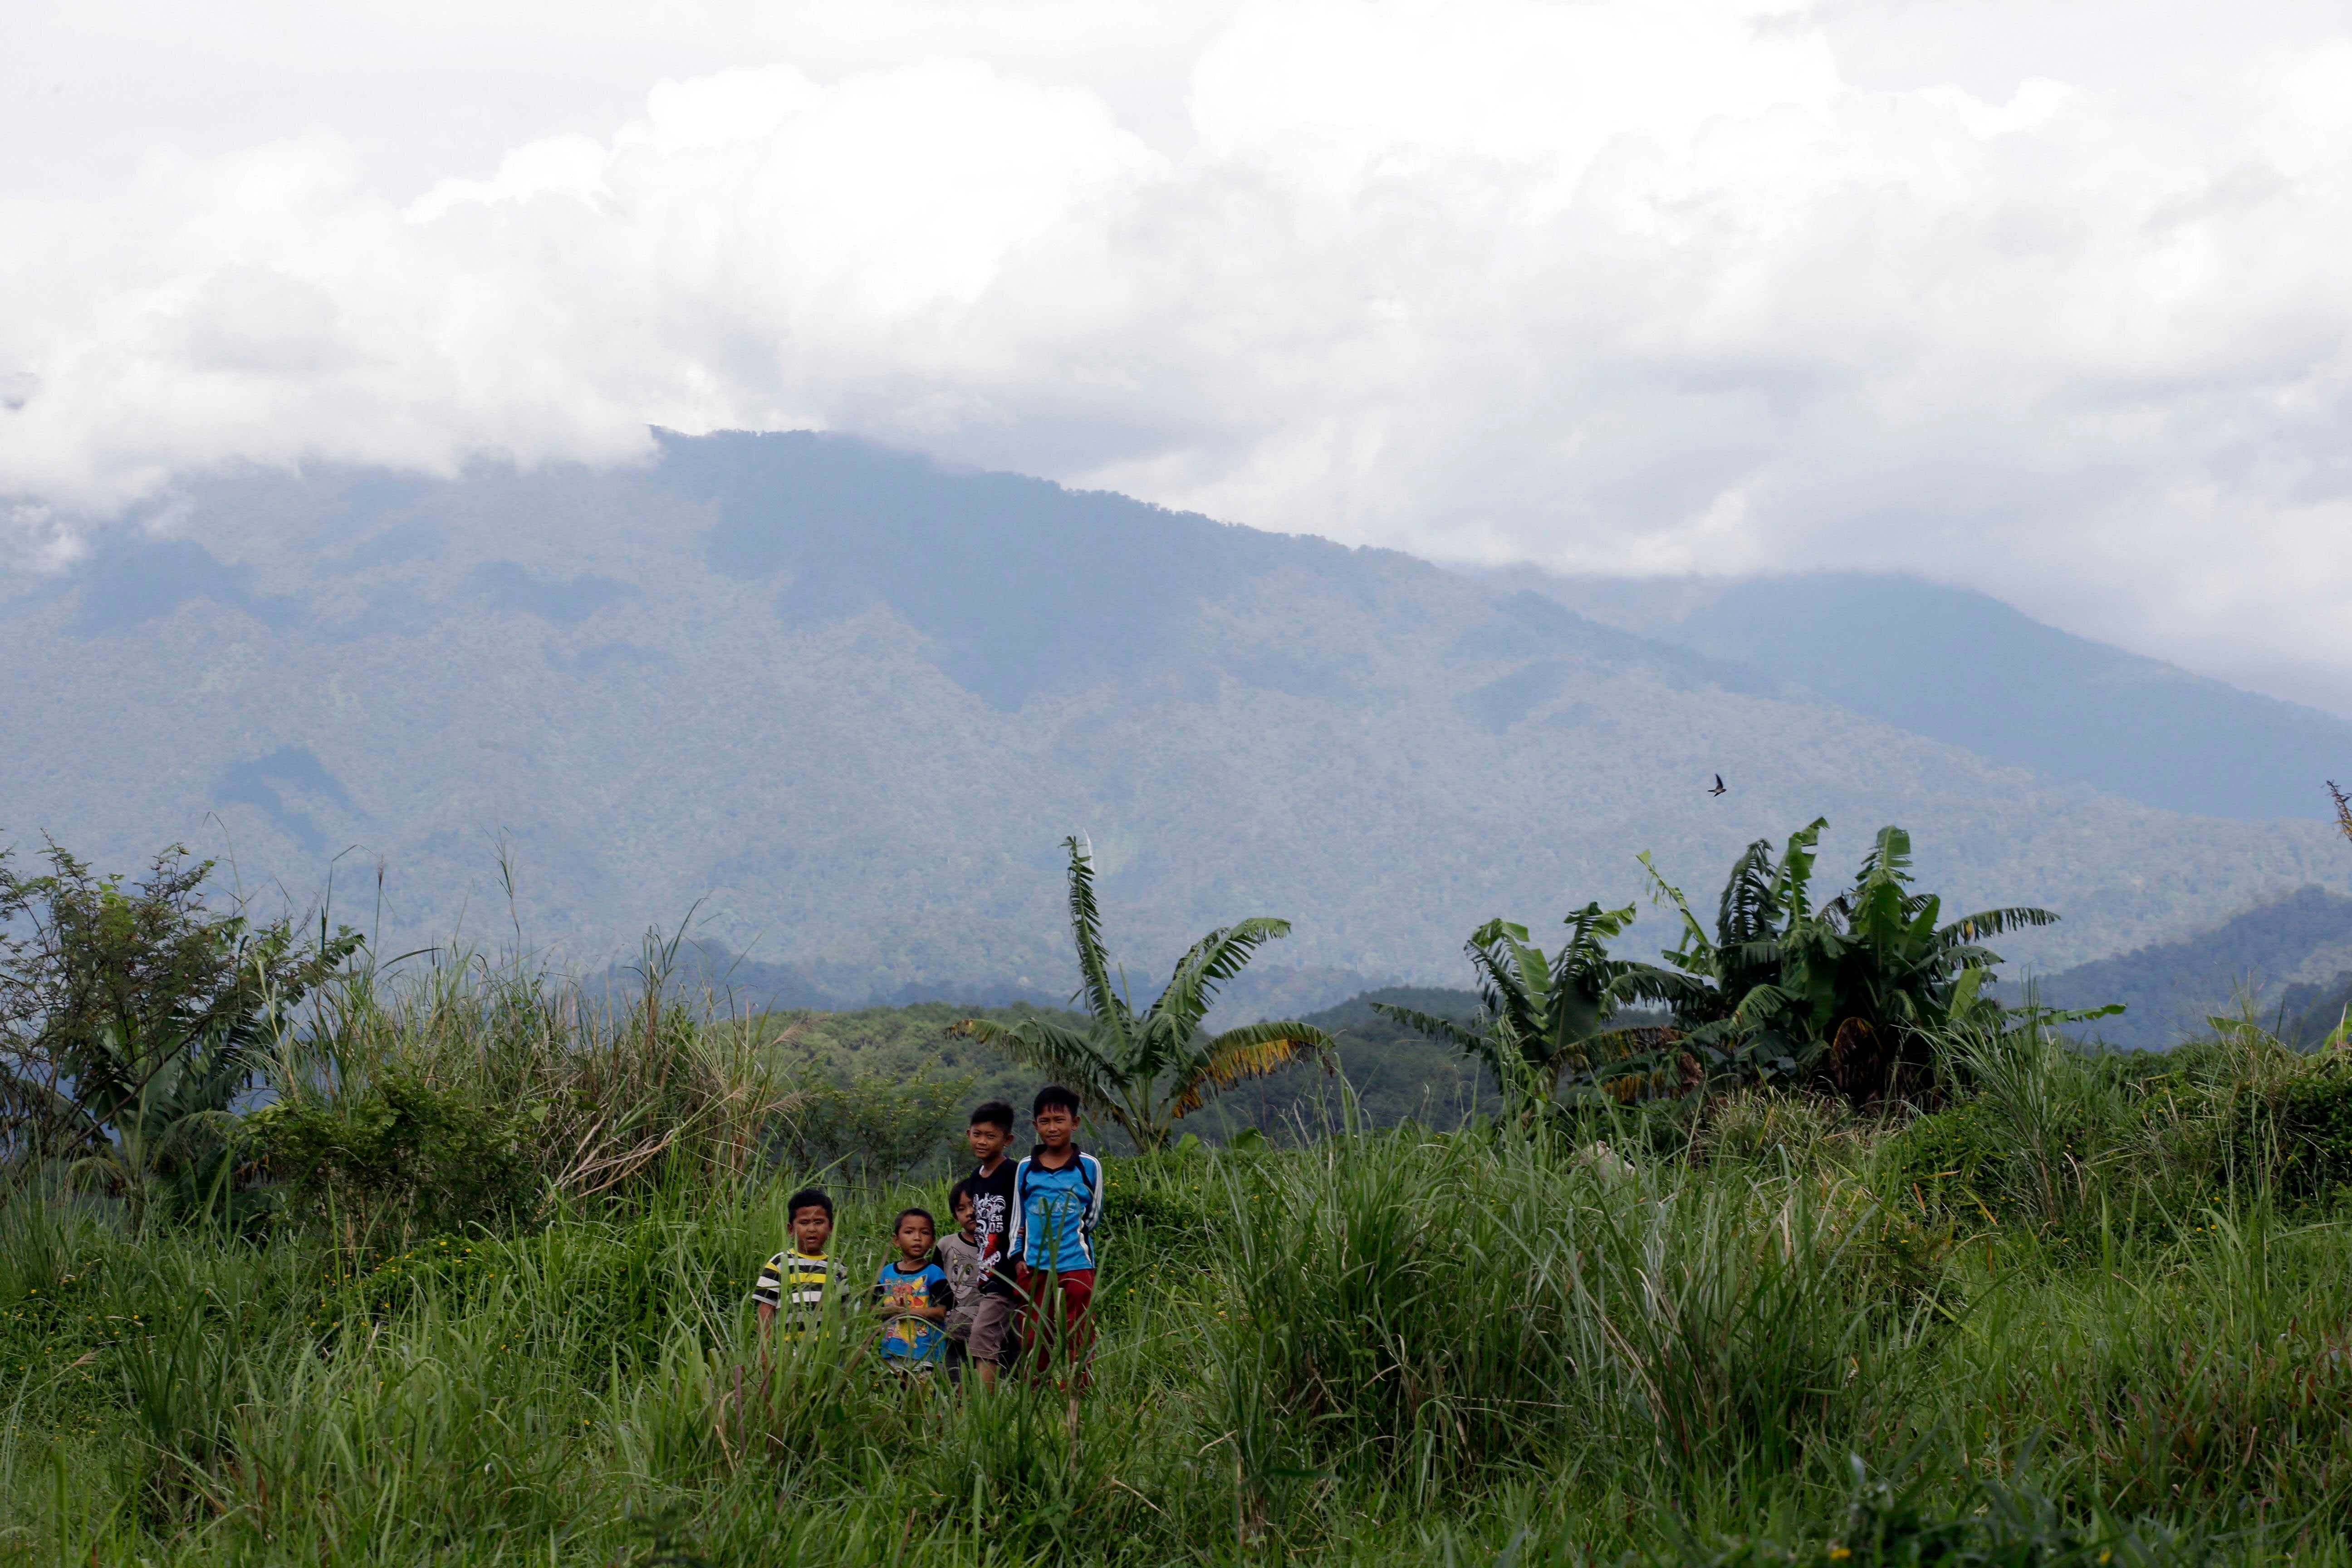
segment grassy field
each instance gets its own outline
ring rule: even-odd
[[[860,1351],[866,1327],[771,1352],[753,1333],[746,1292],[784,1233],[791,1120],[809,1106],[759,1033],[677,1010],[600,1017],[547,979],[451,968],[405,988],[355,988],[278,1058],[278,1104],[249,1134],[272,1173],[224,1224],[30,1179],[0,1214],[0,1561],[33,1563],[1433,1563],[2352,1562],[2352,1236],[2336,1200],[2352,1169],[2352,1068],[2237,1031],[2165,1058],[2088,1058],[2032,1030],[1947,1042],[1960,1094],[1934,1116],[1864,1117],[1825,1100],[1751,1090],[1604,1114],[1544,1136],[1337,1126],[1300,1144],[1112,1161],[1097,1380],[1075,1426],[1050,1390],[963,1397],[895,1385]],[[936,1190],[845,1186],[836,1254],[870,1278],[894,1207]],[[319,1126],[375,1130],[397,1159],[302,1164]]]

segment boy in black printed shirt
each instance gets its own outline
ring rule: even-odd
[[[971,1115],[967,1137],[978,1166],[961,1184],[973,1198],[973,1230],[980,1241],[981,1295],[973,1309],[967,1345],[983,1387],[992,1387],[1000,1367],[1010,1360],[1016,1347],[1011,1331],[1019,1296],[1004,1247],[1012,1216],[1014,1163],[1003,1153],[1013,1132],[1014,1112],[1009,1104],[993,1100],[976,1109]]]

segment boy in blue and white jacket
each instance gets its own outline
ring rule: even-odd
[[[1065,1086],[1048,1085],[1037,1093],[1032,1110],[1038,1143],[1016,1166],[1006,1250],[1016,1265],[1024,1340],[1048,1369],[1065,1355],[1083,1387],[1092,1339],[1090,1303],[1097,1271],[1093,1234],[1102,1217],[1105,1180],[1100,1160],[1079,1150],[1073,1141],[1078,1120],[1079,1098]]]

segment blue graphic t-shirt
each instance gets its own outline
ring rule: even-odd
[[[954,1306],[953,1294],[943,1270],[936,1262],[929,1262],[909,1272],[898,1261],[884,1264],[874,1288],[874,1299],[893,1310],[908,1312],[929,1306],[947,1310]],[[925,1364],[944,1360],[948,1336],[940,1324],[911,1316],[894,1319],[886,1331],[880,1351],[886,1358]]]
[[[1015,1204],[1007,1251],[1034,1270],[1048,1269],[1065,1273],[1096,1268],[1091,1237],[1102,1215],[1104,1178],[1099,1160],[1073,1149],[1073,1159],[1057,1171],[1045,1167],[1034,1153],[1020,1162],[1014,1179]]]

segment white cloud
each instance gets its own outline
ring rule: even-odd
[[[134,178],[23,181],[0,209],[0,480],[35,515],[121,505],[208,462],[336,459],[450,469],[468,458],[627,459],[646,451],[645,426],[826,426],[1275,525],[1462,558],[1646,572],[1893,566],[1978,584],[2091,634],[2352,705],[2352,665],[2337,631],[2352,601],[2352,458],[2344,455],[2352,330],[2352,35],[2282,5],[2210,43],[2206,8],[2106,7],[2104,50],[2019,7],[1306,0],[1213,12],[1188,31],[1127,12],[1129,38],[1066,7],[971,7],[927,32],[915,7],[878,8],[862,42],[835,25],[768,44],[771,67],[688,69],[654,86],[619,128],[589,126],[517,62],[518,100],[548,104],[549,133],[402,195],[375,175],[391,125],[436,113],[431,97],[223,150],[150,150]],[[586,9],[550,50],[563,60],[642,38],[620,16]],[[520,10],[430,20],[522,54]]]

